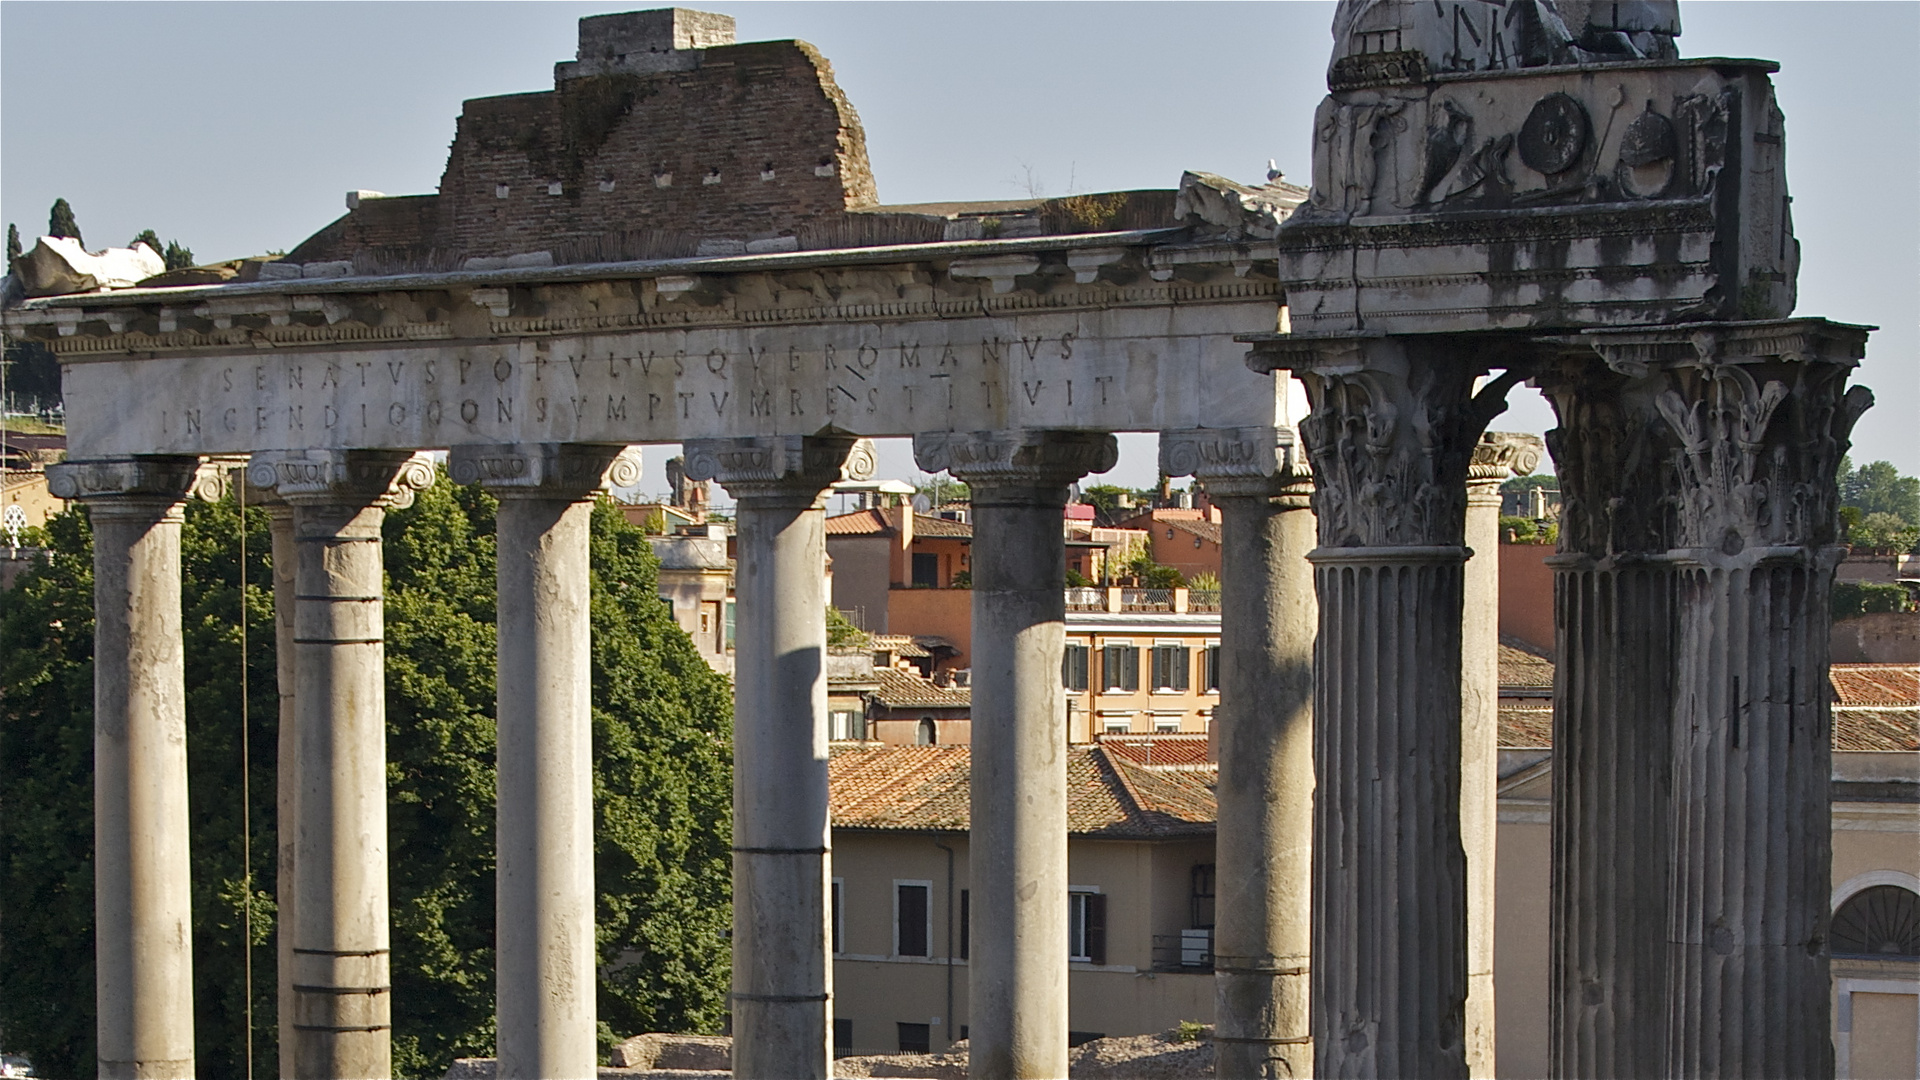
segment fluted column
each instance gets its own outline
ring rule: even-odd
[[[1502,481],[1511,473],[1529,474],[1539,461],[1543,445],[1536,435],[1488,432],[1475,446],[1468,477],[1465,540],[1471,554],[1465,566],[1462,638],[1462,725],[1461,834],[1467,861],[1468,979],[1466,1022],[1466,1052],[1469,1074],[1476,1080],[1491,1080],[1495,1074],[1496,1025],[1494,971],[1498,745],[1499,649],[1499,523]]]
[[[295,556],[294,707],[296,793],[294,807],[296,902],[292,932],[292,1045],[281,1049],[297,1077],[357,1080],[391,1075],[390,977],[385,774],[382,524],[386,508],[411,501],[412,491],[431,482],[432,464],[400,451],[292,451],[254,455],[247,474],[252,485],[273,490],[293,507]]]
[[[94,725],[95,840],[94,861],[98,1075],[103,1078],[189,1078],[195,1075],[188,795],[179,539],[185,498],[196,483],[199,461],[195,457],[154,456],[49,466],[49,490],[87,505],[93,534],[95,610]]]
[[[1066,718],[1058,681],[1064,646],[1064,537],[1062,515],[1070,484],[1089,473],[1106,471],[1117,461],[1117,442],[1104,432],[1009,431],[915,436],[915,461],[928,472],[947,471],[970,486],[974,513],[970,875],[972,886],[970,946],[970,1075],[977,1080],[1064,1080],[1067,1074],[1068,1015]]]
[[[1559,550],[1554,557],[1557,628],[1553,728],[1549,990],[1549,1062],[1554,1076],[1574,1080],[1635,1080],[1665,1072],[1666,946],[1672,798],[1672,716],[1675,635],[1671,559],[1671,485],[1667,437],[1652,400],[1657,386],[1642,370],[1611,371],[1584,349],[1554,362],[1537,380],[1557,411],[1559,427],[1547,435],[1562,493]]]
[[[1310,988],[1313,772],[1313,648],[1318,617],[1308,553],[1314,545],[1310,476],[1289,429],[1166,432],[1161,435],[1161,471],[1170,476],[1193,474],[1222,513],[1222,600],[1219,704],[1212,715],[1218,758],[1214,956],[1215,990],[1215,1076],[1234,1080],[1311,1076]]]
[[[496,1059],[500,1080],[591,1080],[597,1074],[596,979],[590,621],[589,532],[593,500],[618,462],[617,484],[638,480],[638,462],[613,445],[460,445],[450,452],[449,473],[457,483],[477,483],[498,498],[497,524]]]
[[[1672,742],[1674,767],[1671,900],[1668,916],[1666,1075],[1691,1077],[1832,1076],[1827,898],[1831,883],[1831,730],[1827,683],[1828,599],[1838,548],[1836,470],[1855,420],[1873,401],[1865,387],[1846,388],[1847,376],[1863,352],[1867,330],[1810,319],[1689,332],[1598,334],[1602,354],[1637,345],[1657,348],[1651,366],[1665,375],[1656,404],[1679,446],[1675,559],[1678,621]]]
[[[1316,1077],[1466,1077],[1466,862],[1460,835],[1461,637],[1466,477],[1474,446],[1516,375],[1504,374],[1476,395],[1471,391],[1499,344],[1475,339],[1360,336],[1316,339],[1279,335],[1259,337],[1249,363],[1256,370],[1292,369],[1305,385],[1313,410],[1298,426],[1312,460],[1319,545],[1312,554],[1319,605],[1314,711],[1316,777],[1312,989]]]
[[[694,440],[685,444],[688,477],[718,480],[735,498],[738,545],[734,755],[733,1067],[736,1076],[825,1080],[831,1062],[830,839],[826,710],[824,492],[839,476],[855,442],[851,435]]]

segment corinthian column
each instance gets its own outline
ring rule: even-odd
[[[497,1067],[500,1080],[593,1080],[597,1068],[592,789],[589,531],[593,500],[617,462],[618,485],[638,480],[638,462],[613,446],[533,444],[455,446],[448,462],[455,482],[478,484],[500,499],[497,514],[497,852],[496,959]]]
[[[255,455],[247,473],[252,486],[271,489],[293,507],[295,556],[294,713],[296,767],[295,821],[280,824],[295,831],[296,901],[292,931],[292,1045],[281,1050],[296,1077],[353,1080],[391,1075],[390,978],[386,827],[381,529],[386,507],[410,503],[413,490],[432,482],[432,464],[401,451],[294,451]]]
[[[1855,420],[1873,401],[1865,387],[1846,388],[1848,374],[1864,351],[1866,329],[1810,319],[1716,329],[1693,327],[1685,338],[1669,332],[1594,334],[1603,354],[1639,346],[1666,378],[1655,403],[1679,446],[1676,539],[1678,629],[1673,728],[1674,790],[1671,902],[1668,915],[1666,1075],[1694,1077],[1832,1076],[1827,902],[1831,868],[1831,727],[1827,689],[1830,586],[1838,557],[1836,470]]]
[[[1292,369],[1305,385],[1313,409],[1298,426],[1312,463],[1319,546],[1312,554],[1319,605],[1314,708],[1316,779],[1312,969],[1314,1076],[1323,1077],[1466,1077],[1464,1017],[1467,991],[1466,861],[1460,834],[1461,635],[1466,478],[1473,449],[1488,419],[1500,411],[1512,372],[1471,393],[1496,344],[1472,339],[1359,336],[1318,339],[1263,334],[1248,362],[1256,370]]]
[[[1309,1014],[1313,796],[1313,654],[1317,611],[1308,554],[1314,543],[1310,474],[1295,448],[1292,430],[1265,429],[1167,432],[1161,435],[1161,471],[1170,476],[1195,475],[1223,517],[1220,700],[1212,718],[1218,752],[1215,932],[1215,1075],[1233,1080],[1311,1076],[1313,1055]]]
[[[1671,486],[1667,437],[1652,400],[1657,386],[1640,364],[1610,370],[1583,349],[1555,361],[1536,378],[1556,410],[1560,426],[1547,435],[1563,493],[1558,554],[1554,557],[1557,623],[1553,734],[1549,1063],[1554,1076],[1573,1080],[1631,1080],[1664,1074],[1666,940],[1672,799],[1672,709],[1675,629],[1671,561]]]
[[[95,611],[94,730],[95,833],[94,872],[98,1066],[102,1078],[189,1078],[195,1075],[188,796],[179,537],[185,499],[197,481],[197,457],[153,456],[54,465],[47,468],[51,493],[86,504],[93,530]]]
[[[1493,974],[1494,959],[1498,761],[1499,533],[1500,485],[1510,472],[1529,474],[1541,458],[1542,444],[1537,436],[1505,432],[1484,434],[1475,447],[1468,477],[1465,540],[1471,553],[1465,568],[1462,639],[1462,728],[1461,833],[1467,860],[1468,970],[1466,1051],[1469,1074],[1476,1080],[1490,1080],[1495,1074],[1496,1019]]]
[[[733,1068],[736,1076],[822,1080],[831,1074],[831,1006],[828,736],[826,724],[824,491],[838,478],[856,440],[852,436],[779,436],[689,441],[685,446],[688,477],[718,480],[737,500],[738,547],[734,754]]]
[[[1066,722],[1058,678],[1064,649],[1064,539],[1062,516],[1069,485],[1091,472],[1107,471],[1117,460],[1117,442],[1106,433],[1039,431],[918,434],[914,445],[917,464],[929,472],[947,471],[971,487],[974,518],[972,619],[974,651],[971,764],[970,1076],[977,1080],[1063,1080],[1067,1075],[1068,1012]]]

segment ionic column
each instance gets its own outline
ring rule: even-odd
[[[1167,432],[1161,435],[1161,471],[1170,476],[1193,474],[1223,516],[1220,699],[1212,717],[1218,756],[1214,961],[1215,983],[1215,1075],[1235,1080],[1309,1076],[1313,1070],[1310,1015],[1312,828],[1314,785],[1312,724],[1313,658],[1317,613],[1308,553],[1314,545],[1310,476],[1289,429]]]
[[[719,482],[737,499],[737,536],[734,761],[733,1067],[736,1076],[825,1080],[831,1067],[830,840],[825,655],[824,491],[838,478],[855,441],[852,436],[779,436],[689,441],[685,446],[688,477]]]
[[[1461,833],[1467,861],[1468,974],[1465,1050],[1470,1077],[1489,1080],[1495,1076],[1495,1017],[1494,958],[1498,764],[1499,626],[1499,535],[1500,485],[1510,472],[1531,473],[1543,451],[1539,437],[1513,433],[1486,433],[1475,447],[1468,477],[1465,539],[1471,554],[1465,566],[1462,641],[1462,728]]]
[[[1549,993],[1550,1069],[1565,1080],[1636,1080],[1665,1072],[1667,918],[1672,796],[1672,706],[1675,633],[1671,561],[1670,438],[1654,405],[1655,380],[1611,370],[1583,349],[1554,363],[1535,378],[1557,411],[1559,427],[1547,435],[1561,487],[1562,506],[1555,578],[1557,628],[1553,725]]]
[[[1836,471],[1855,419],[1873,402],[1870,391],[1845,384],[1864,349],[1866,330],[1815,319],[1716,330],[1691,329],[1680,355],[1660,359],[1667,387],[1655,401],[1680,446],[1676,556],[1678,625],[1673,734],[1674,775],[1665,1075],[1691,1077],[1832,1076],[1827,933],[1831,862],[1831,731],[1828,689],[1829,591],[1839,557]],[[1609,334],[1602,350],[1637,336]]]
[[[276,807],[277,855],[276,888],[277,1012],[280,1077],[293,1080],[293,949],[291,928],[297,920],[295,849],[297,810],[297,747],[295,702],[294,623],[297,553],[294,537],[293,507],[270,488],[257,488],[245,482],[245,469],[236,470],[246,505],[264,507],[270,522],[278,709],[276,760]]]
[[[354,1080],[391,1075],[390,982],[384,733],[383,591],[381,529],[386,507],[404,504],[433,478],[432,465],[401,451],[297,451],[255,455],[247,473],[252,486],[271,489],[292,506],[295,554],[294,703],[295,756],[294,847],[296,901],[292,931],[292,1044],[281,1051],[297,1077]]]
[[[1316,780],[1312,972],[1315,1077],[1466,1077],[1466,862],[1460,835],[1461,638],[1466,475],[1475,443],[1515,375],[1502,375],[1476,396],[1471,388],[1497,346],[1468,339],[1352,337],[1315,340],[1279,335],[1260,338],[1248,362],[1256,370],[1292,369],[1305,385],[1313,410],[1298,426],[1311,457],[1319,546],[1312,554],[1319,605],[1314,708]]]
[[[453,447],[448,468],[455,483],[478,483],[498,498],[497,532],[496,1014],[497,1072],[501,1080],[590,1080],[597,1075],[594,844],[592,792],[589,533],[593,496],[603,488],[620,447],[533,444]],[[637,480],[637,463],[625,458],[619,483]]]
[[[917,435],[914,443],[917,464],[929,472],[947,471],[971,486],[974,518],[970,872],[972,885],[970,948],[970,1075],[977,1080],[1063,1080],[1067,1075],[1068,1012],[1066,718],[1058,681],[1064,646],[1064,508],[1070,484],[1089,473],[1106,471],[1118,460],[1113,436],[1086,432],[1011,431]]]
[[[85,502],[93,534],[95,609],[94,767],[96,843],[94,857],[98,1065],[101,1078],[189,1078],[195,1076],[188,794],[179,538],[185,498],[196,483],[197,457],[151,456],[49,466],[49,487],[56,496]]]

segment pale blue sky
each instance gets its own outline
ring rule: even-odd
[[[462,99],[551,88],[552,63],[573,56],[577,17],[644,6],[638,3],[53,3],[0,1],[0,215],[33,242],[55,196],[71,200],[89,245],[123,244],[144,227],[188,244],[203,261],[289,248],[340,214],[350,187],[408,194],[435,190]],[[1309,173],[1309,120],[1323,92],[1333,3],[773,3],[716,1],[702,6],[737,16],[741,41],[799,37],[821,48],[863,120],[882,200],[911,202],[1174,186],[1185,168],[1259,181],[1270,157],[1295,178]],[[1682,55],[1764,56],[1783,64],[1775,82],[1788,121],[1790,182],[1803,254],[1799,313],[1880,325],[1858,376],[1880,399],[1856,430],[1856,460],[1885,458],[1920,474],[1920,81],[1920,3],[1693,1],[1683,5]],[[1554,420],[1538,394],[1522,388],[1495,428],[1543,432]],[[1146,485],[1155,473],[1152,437],[1125,438],[1119,481]],[[883,463],[896,475],[912,471],[904,449],[888,446]],[[648,456],[655,490],[665,453]]]

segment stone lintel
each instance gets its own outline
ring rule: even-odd
[[[304,450],[262,452],[252,456],[246,477],[250,487],[272,490],[290,504],[376,504],[386,510],[411,506],[415,492],[431,485],[436,475],[433,460],[425,454],[376,450]]]
[[[641,474],[640,449],[600,444],[518,443],[456,446],[450,451],[449,472],[454,482],[464,484],[477,483],[499,497],[586,499],[606,487],[626,487],[638,482]]]
[[[858,438],[850,433],[830,431],[811,436],[766,436],[724,439],[695,439],[683,444],[687,476],[694,480],[716,480],[737,499],[800,499],[809,504],[818,502],[832,484],[844,478],[849,457],[854,457]],[[870,450],[862,461],[872,461]]]
[[[1160,438],[1160,471],[1169,477],[1193,475],[1213,498],[1270,497],[1284,494],[1304,496],[1311,491],[1311,470],[1294,429],[1282,427],[1194,429],[1163,432]]]
[[[1088,474],[1108,471],[1117,461],[1117,443],[1111,433],[1018,429],[1002,431],[940,432],[914,436],[914,452],[917,465],[928,472],[947,471],[972,487],[1002,491],[1024,488],[1042,490],[1050,497],[1056,489],[1063,506],[1068,486]]]
[[[1631,377],[1642,377],[1654,369],[1680,367],[1740,366],[1772,362],[1824,362],[1853,367],[1863,358],[1868,334],[1879,327],[1842,323],[1815,317],[1746,322],[1690,323],[1665,326],[1588,330],[1576,335],[1543,339],[1548,342],[1593,348],[1612,370]]]

